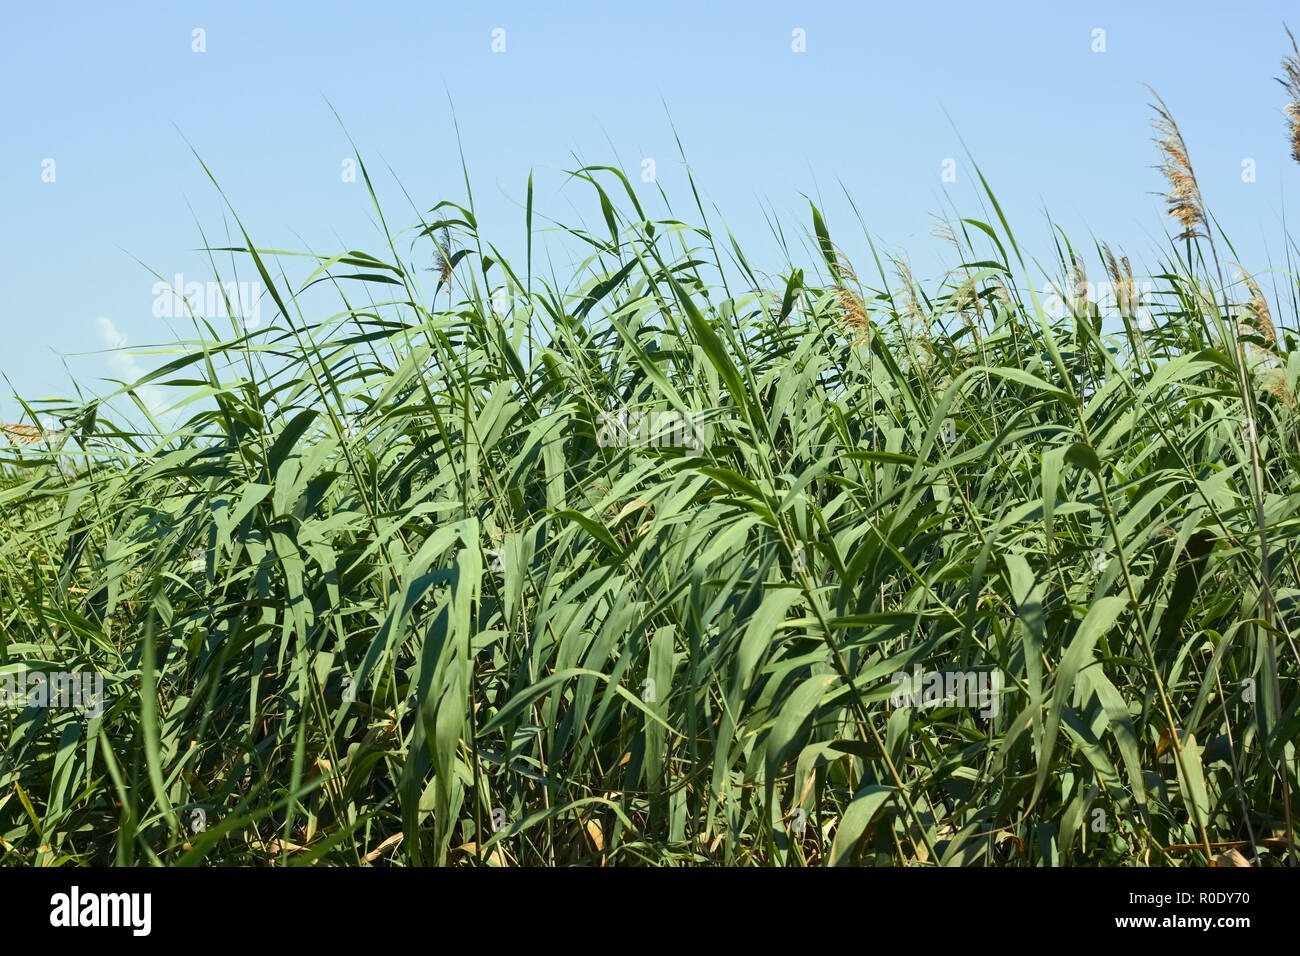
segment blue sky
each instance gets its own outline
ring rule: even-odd
[[[981,164],[1020,240],[1047,262],[1052,256],[1044,210],[1078,243],[1100,238],[1148,263],[1165,233],[1144,82],[1159,90],[1184,130],[1207,202],[1253,272],[1284,263],[1284,218],[1299,215],[1300,169],[1288,156],[1280,72],[1288,3],[910,3],[531,3],[83,3],[11,6],[0,42],[0,81],[8,92],[0,109],[0,318],[6,343],[0,354],[0,415],[15,415],[11,391],[29,398],[106,390],[105,377],[131,377],[159,360],[145,353],[175,334],[153,311],[156,272],[208,281],[199,225],[220,245],[227,223],[222,203],[185,141],[208,163],[258,246],[294,250],[383,249],[363,184],[342,182],[341,162],[353,153],[329,106],[337,109],[378,183],[390,225],[405,226],[416,220],[386,169],[389,165],[421,209],[465,195],[448,99],[454,104],[483,231],[506,250],[522,249],[524,185],[535,170],[537,209],[565,221],[600,221],[590,193],[561,175],[577,162],[621,165],[635,175],[647,156],[680,215],[692,202],[672,133],[675,124],[699,186],[759,266],[779,270],[763,211],[770,207],[795,234],[808,231],[807,198],[822,207],[833,235],[851,256],[865,257],[865,241],[838,183],[850,190],[874,239],[909,256],[919,278],[935,278],[946,261],[929,213],[951,209],[980,218],[982,206],[960,140]],[[941,181],[942,163],[956,158],[956,182]],[[505,30],[505,52],[492,52],[493,29]],[[1244,159],[1255,160],[1255,182],[1242,182]],[[791,50],[795,29],[804,30],[806,52]],[[203,29],[206,52],[192,51],[194,29]],[[1096,29],[1105,30],[1105,52],[1094,52]],[[54,159],[54,182],[43,181],[46,159]]]

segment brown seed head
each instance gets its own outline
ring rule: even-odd
[[[1163,100],[1151,90],[1156,102],[1150,106],[1155,112],[1152,124],[1156,134],[1155,141],[1160,151],[1162,162],[1157,168],[1165,178],[1170,187],[1166,195],[1167,211],[1183,227],[1178,239],[1189,239],[1199,235],[1199,228],[1206,223],[1204,206],[1182,134]]]
[[[846,328],[859,333],[863,333],[863,337],[854,342],[854,346],[864,341],[869,344],[870,340],[871,328],[869,318],[861,296],[849,288],[838,288],[835,292],[835,297],[841,311],[840,320]]]
[[[45,439],[45,434],[40,428],[23,424],[0,424],[0,433],[4,434],[11,444],[18,445],[29,445],[38,443]]]
[[[1292,44],[1293,54],[1284,56],[1282,60],[1283,77],[1277,78],[1292,100],[1283,110],[1287,118],[1293,158],[1300,163],[1300,48],[1289,28],[1284,27]]]
[[[916,292],[915,282],[909,265],[904,259],[891,256],[890,261],[894,265],[896,273],[905,290],[904,315],[908,321],[909,333],[913,330],[917,322],[923,314]]]
[[[1256,329],[1267,342],[1275,346],[1277,341],[1275,328],[1271,319],[1270,311],[1265,297],[1251,276],[1242,269],[1242,275],[1250,295],[1245,305],[1245,309],[1249,324]]]
[[[1118,261],[1108,245],[1103,243],[1102,248],[1108,274],[1114,287],[1116,303],[1123,314],[1132,316],[1137,304],[1136,288],[1127,256],[1121,257]]]
[[[841,274],[843,278],[856,285],[860,284],[855,272],[848,258],[841,250],[836,249],[836,256]]]

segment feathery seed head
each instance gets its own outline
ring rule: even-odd
[[[1277,341],[1276,333],[1266,299],[1257,284],[1245,270],[1241,270],[1241,274],[1249,292],[1250,296],[1245,306],[1249,324],[1256,329],[1267,342],[1275,346]]]
[[[1283,77],[1277,78],[1292,100],[1283,108],[1288,121],[1293,159],[1300,163],[1300,48],[1290,30],[1284,26],[1292,44],[1293,54],[1282,58]]]
[[[860,284],[855,272],[847,256],[840,250],[836,248],[836,256],[842,277],[855,284]]]
[[[452,259],[451,241],[449,229],[444,226],[435,242],[434,266],[430,271],[438,273],[438,282],[439,286],[449,281],[452,273]]]
[[[32,445],[44,442],[48,444],[62,437],[67,431],[52,431],[29,425],[21,424],[0,424],[0,434],[4,435],[12,445]]]
[[[1137,305],[1137,297],[1136,288],[1127,256],[1122,256],[1118,261],[1108,245],[1103,242],[1102,247],[1107,271],[1114,288],[1116,303],[1121,312],[1126,315],[1132,315]]]
[[[855,346],[861,342],[870,343],[871,326],[865,305],[860,295],[850,289],[841,287],[835,290],[835,298],[841,311],[840,320],[845,327],[856,332],[863,333],[863,337],[854,342]]]
[[[935,220],[935,224],[932,230],[932,235],[936,238],[948,242],[954,246],[958,252],[962,252],[962,246],[950,221],[931,212],[931,217]]]
[[[996,289],[995,293],[1000,302],[1009,309],[1012,305],[1012,301],[1010,293],[1005,282],[1000,274],[994,274],[994,280]]]
[[[1162,99],[1152,90],[1156,102],[1150,105],[1156,114],[1151,123],[1156,133],[1155,141],[1161,154],[1161,164],[1155,167],[1163,174],[1170,188],[1166,195],[1167,211],[1183,227],[1178,239],[1190,239],[1199,235],[1199,228],[1206,223],[1203,201],[1191,164],[1186,144],[1180,130]]]
[[[1072,268],[1072,298],[1079,300],[1082,308],[1086,310],[1089,304],[1088,287],[1088,282],[1085,263],[1077,254],[1071,252]]]

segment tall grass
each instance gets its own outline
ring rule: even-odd
[[[1067,314],[1053,318],[991,191],[992,217],[947,224],[964,264],[928,286],[872,249],[873,276],[847,258],[814,207],[806,247],[769,280],[701,208],[653,217],[618,169],[578,169],[602,226],[562,230],[588,254],[565,283],[538,268],[544,233],[528,185],[522,269],[479,233],[472,200],[440,203],[404,230],[373,251],[295,257],[260,250],[241,228],[233,252],[265,287],[278,315],[267,328],[224,334],[200,319],[179,357],[111,399],[135,399],[136,414],[119,417],[102,400],[29,408],[0,479],[0,670],[88,670],[106,675],[109,705],[100,717],[40,706],[0,709],[0,861],[9,864],[722,864],[1167,865],[1286,861],[1297,767],[1297,377],[1294,277],[1270,305],[1254,277],[1228,284],[1204,228],[1187,229],[1159,255],[1150,327],[1135,296],[1119,294],[1113,317],[1079,291],[1088,253],[1064,243],[1054,252]],[[893,673],[997,672],[997,707],[895,705]],[[694,446],[629,443],[609,422],[621,410],[692,415]],[[162,391],[190,417],[161,427],[138,396],[144,384]],[[1100,245],[1092,252],[1117,289],[1135,288],[1130,261]],[[1212,221],[1175,175],[1170,185],[1181,226]]]

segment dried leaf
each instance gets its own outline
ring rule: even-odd
[[[1212,865],[1222,867],[1250,867],[1251,865],[1247,858],[1236,849],[1233,848],[1215,857]]]

